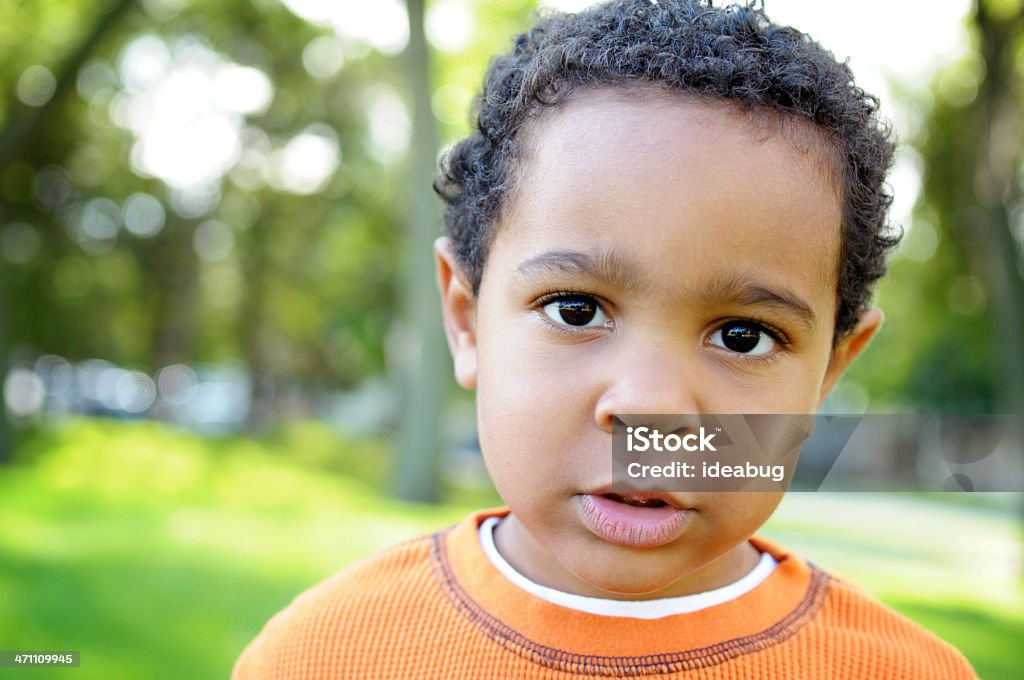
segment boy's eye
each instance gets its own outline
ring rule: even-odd
[[[607,317],[600,305],[593,297],[578,296],[561,296],[542,306],[544,314],[557,323],[576,327],[603,326],[607,321]]]
[[[722,326],[712,334],[710,339],[712,344],[739,353],[751,356],[762,356],[770,353],[776,347],[777,342],[766,329],[753,322],[747,321],[731,321]]]

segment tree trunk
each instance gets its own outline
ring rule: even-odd
[[[8,306],[9,296],[6,267],[0,265],[0,465],[12,460],[15,443],[14,433],[8,420],[3,386],[10,368],[8,360],[9,352],[7,344],[10,313]]]
[[[439,304],[434,277],[432,242],[438,232],[438,204],[431,188],[436,169],[437,135],[430,100],[428,52],[424,32],[424,0],[407,0],[410,40],[405,54],[413,101],[413,139],[409,161],[405,245],[400,319],[394,331],[397,342],[391,343],[399,356],[392,357],[392,365],[398,368],[401,382],[402,404],[393,478],[394,493],[402,499],[434,503],[438,499],[439,461],[443,407],[450,374],[442,329]]]
[[[968,225],[976,236],[982,267],[992,298],[990,310],[993,333],[993,356],[996,360],[997,408],[1016,414],[1024,414],[1024,285],[1018,265],[1021,249],[1012,231],[1011,208],[1022,198],[1017,173],[1023,160],[1024,132],[1019,104],[1021,93],[1015,58],[1024,27],[1024,6],[1010,16],[995,16],[988,0],[976,0],[974,21],[980,41],[979,50],[985,65],[985,77],[981,83],[973,111],[980,134],[973,169],[973,187],[977,205],[968,214],[973,224]]]
[[[249,409],[246,415],[245,427],[248,432],[266,431],[275,425],[273,405],[274,393],[268,350],[266,314],[267,282],[271,276],[270,235],[276,227],[279,217],[275,212],[263,216],[249,228],[242,246],[241,264],[245,281],[243,288],[245,292],[241,303],[239,325],[242,353],[251,381]]]

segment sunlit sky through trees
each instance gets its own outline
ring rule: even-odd
[[[307,130],[280,148],[272,149],[258,140],[244,140],[243,116],[264,109],[273,95],[273,85],[262,71],[233,64],[199,44],[180,43],[169,46],[151,35],[136,39],[123,54],[119,69],[128,91],[111,109],[113,118],[138,136],[131,163],[138,172],[165,180],[171,187],[201,192],[206,184],[217,181],[244,156],[240,172],[249,167],[275,188],[302,194],[318,191],[340,162],[341,147],[327,126]],[[893,121],[901,138],[909,137],[916,124],[914,110],[900,102],[896,90],[922,91],[936,70],[961,58],[968,49],[963,20],[970,0],[951,0],[926,4],[872,0],[855,3],[817,2],[813,0],[771,0],[765,4],[771,18],[808,32],[842,59],[847,58],[861,86],[881,96],[884,115]],[[377,0],[372,3],[330,0],[282,0],[291,11],[312,23],[332,28],[340,40],[361,42],[386,54],[398,54],[409,39],[404,5],[398,0]],[[441,0],[431,3],[426,19],[427,37],[436,49],[450,53],[466,48],[475,30],[473,9],[469,0]],[[374,110],[371,137],[380,160],[399,157],[408,145],[409,117],[398,98],[382,90],[370,105]],[[912,152],[904,148],[892,177],[895,196],[894,221],[909,228],[911,209],[920,187],[918,163]],[[312,76],[329,77],[343,66],[341,45],[327,38],[306,46],[302,61]],[[587,0],[541,0],[539,6],[574,11],[593,3]],[[93,74],[93,82],[80,83],[80,88],[102,87],[103,74]],[[469,106],[463,95],[455,105]],[[452,108],[443,100],[435,109]]]

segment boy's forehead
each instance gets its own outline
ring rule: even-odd
[[[691,289],[706,285],[708,276],[733,284],[742,271],[770,275],[773,270],[799,276],[834,300],[838,273],[840,210],[838,191],[816,150],[793,143],[791,134],[733,107],[665,94],[636,97],[612,91],[583,92],[533,122],[518,170],[515,191],[498,235],[508,229],[530,232],[528,240],[519,242],[521,261],[551,251],[588,251],[621,237],[615,246],[622,258],[647,265],[637,275],[664,281],[668,274]],[[699,271],[672,270],[673,262],[692,263],[695,251],[707,255]]]
[[[521,179],[531,170],[529,161],[542,157],[549,162],[561,164],[575,160],[574,169],[579,170],[587,166],[600,171],[602,164],[590,163],[592,156],[580,154],[588,149],[624,153],[622,161],[644,156],[651,161],[663,156],[660,152],[677,152],[680,146],[673,141],[687,142],[699,137],[710,142],[704,148],[717,157],[726,151],[736,152],[750,163],[748,170],[770,169],[777,174],[813,168],[813,183],[833,192],[837,206],[842,204],[842,160],[834,143],[811,122],[771,110],[743,107],[735,102],[707,98],[672,90],[660,83],[586,87],[575,91],[558,105],[545,108],[529,119],[518,135],[520,139],[517,177]],[[634,162],[618,166],[618,171],[628,171],[641,165]],[[700,161],[700,147],[689,143],[688,150]],[[779,158],[771,153],[785,148],[787,158]],[[757,167],[758,160],[773,163],[772,168]]]

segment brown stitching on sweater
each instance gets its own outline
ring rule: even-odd
[[[453,526],[432,535],[430,555],[433,574],[452,605],[487,637],[509,650],[537,664],[564,672],[617,677],[671,673],[709,667],[776,645],[791,637],[811,619],[823,605],[830,578],[828,574],[811,563],[812,575],[811,582],[801,602],[780,620],[760,632],[697,649],[635,657],[590,655],[573,653],[537,643],[502,622],[485,610],[468,594],[457,580],[451,568],[445,539]]]

